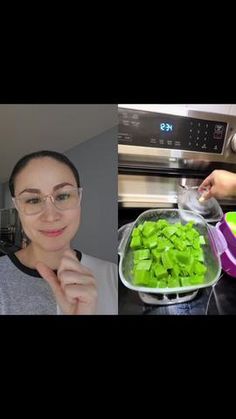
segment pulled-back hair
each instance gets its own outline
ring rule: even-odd
[[[45,157],[49,157],[62,163],[63,163],[69,167],[73,173],[74,176],[78,187],[80,187],[80,182],[79,175],[78,171],[72,162],[63,154],[55,151],[43,150],[41,151],[37,151],[26,155],[21,158],[16,164],[13,169],[9,179],[9,187],[11,195],[13,198],[15,195],[15,190],[14,186],[16,177],[20,172],[31,160]]]

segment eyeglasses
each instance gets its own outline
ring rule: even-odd
[[[49,197],[51,202],[58,210],[63,211],[73,209],[79,206],[81,201],[82,195],[82,188],[64,188],[56,191],[51,194],[45,195],[38,193],[25,192],[20,196],[13,198],[12,199],[16,208],[22,213],[26,215],[36,215],[45,210],[47,197],[48,199]]]

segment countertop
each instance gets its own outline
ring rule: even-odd
[[[209,287],[199,290],[195,298],[188,302],[177,304],[166,305],[164,306],[152,305],[144,303],[139,296],[138,292],[131,290],[124,286],[119,278],[119,314],[142,315],[224,315],[231,315],[236,314],[236,278],[231,277],[222,271],[219,279],[213,288]],[[125,209],[119,208],[119,228],[118,243],[120,240],[120,235],[122,235],[120,227],[134,221],[140,213],[147,209],[134,208],[130,209]],[[234,209],[223,207],[224,213]]]
[[[197,295],[193,300],[184,303],[161,306],[148,304],[144,303],[139,296],[138,292],[131,290],[124,286],[122,282],[119,279],[119,314],[129,315],[219,315],[236,314],[236,278],[231,277],[222,272],[221,277],[215,285],[213,290],[211,286],[198,291]]]

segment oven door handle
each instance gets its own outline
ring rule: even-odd
[[[151,176],[174,177],[183,178],[181,177],[190,178],[195,178],[204,179],[210,174],[212,170],[208,169],[208,170],[199,169],[177,168],[163,168],[156,166],[140,165],[136,164],[135,166],[130,166],[126,164],[118,163],[118,174],[122,174],[141,175],[143,174],[147,176]]]
[[[133,227],[134,222],[133,224],[133,222],[124,225],[118,229],[118,255],[122,255],[124,251],[128,237]]]

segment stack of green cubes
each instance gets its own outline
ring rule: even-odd
[[[204,283],[206,268],[204,261],[204,255],[202,247],[205,243],[205,240],[193,226],[195,222],[191,221],[184,225],[179,222],[174,224],[169,223],[167,220],[160,219],[157,221],[145,221],[133,229],[130,245],[133,251],[133,284],[143,286],[157,288],[173,288],[190,286]]]

